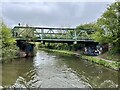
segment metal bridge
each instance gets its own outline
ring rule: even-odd
[[[47,42],[62,43],[72,43],[77,44],[75,43],[85,42],[89,43],[90,41],[90,43],[94,42],[94,40],[90,38],[90,34],[94,32],[94,30],[84,29],[77,30],[74,28],[57,28],[43,27],[39,27],[23,26],[16,26],[12,29],[13,35],[16,39],[17,40],[27,41],[28,39],[28,41],[41,42]]]

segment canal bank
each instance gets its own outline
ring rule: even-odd
[[[73,55],[83,59],[85,59],[93,63],[95,63],[103,66],[111,69],[116,70],[118,71],[120,67],[120,62],[107,60],[102,58],[100,58],[96,56],[92,56],[82,55],[78,53],[71,51],[59,50],[49,49],[43,48],[39,48],[42,50],[44,50],[50,52],[57,53],[65,55]]]

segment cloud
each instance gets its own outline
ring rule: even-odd
[[[33,2],[14,2],[7,2],[2,4],[2,13],[4,22],[6,23],[11,27],[19,23],[26,23],[31,25],[48,26],[52,27],[67,26],[75,27],[77,25],[85,23],[93,22],[99,18],[106,9],[107,5],[108,4],[111,2],[100,2],[102,3],[94,2],[60,2],[37,2],[39,3]]]

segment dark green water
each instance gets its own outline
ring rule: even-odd
[[[89,87],[104,88],[114,88],[118,87],[118,72],[95,64],[93,64],[85,60],[82,60],[76,57],[70,56],[63,56],[56,54],[49,53],[42,51],[38,51],[35,57],[33,58],[24,58],[15,60],[5,64],[2,64],[2,86],[18,87],[34,87],[39,88],[37,87],[46,88],[85,88]]]

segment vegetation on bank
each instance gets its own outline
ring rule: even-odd
[[[109,68],[116,70],[119,70],[120,66],[120,63],[115,61],[111,61],[101,58],[97,57],[87,56],[83,55],[82,58],[85,59],[89,60],[91,62],[96,63],[100,65],[102,65]]]
[[[49,52],[57,53],[67,55],[75,55],[75,53],[71,51],[64,50],[60,50],[50,49],[44,48],[40,48],[38,49],[43,50]]]
[[[12,36],[12,32],[10,28],[9,28],[2,22],[1,24],[2,28],[0,29],[1,35],[1,41],[0,45],[1,47],[0,46],[1,49],[2,54],[1,52],[2,55],[2,62],[6,62],[12,59],[17,57],[18,49],[15,44],[16,44],[16,42],[14,38]]]
[[[114,54],[116,53],[113,53],[113,51],[107,51],[109,52],[105,52],[105,53],[98,56],[98,57],[112,61],[116,61],[119,62],[120,60],[120,54],[118,53]]]

